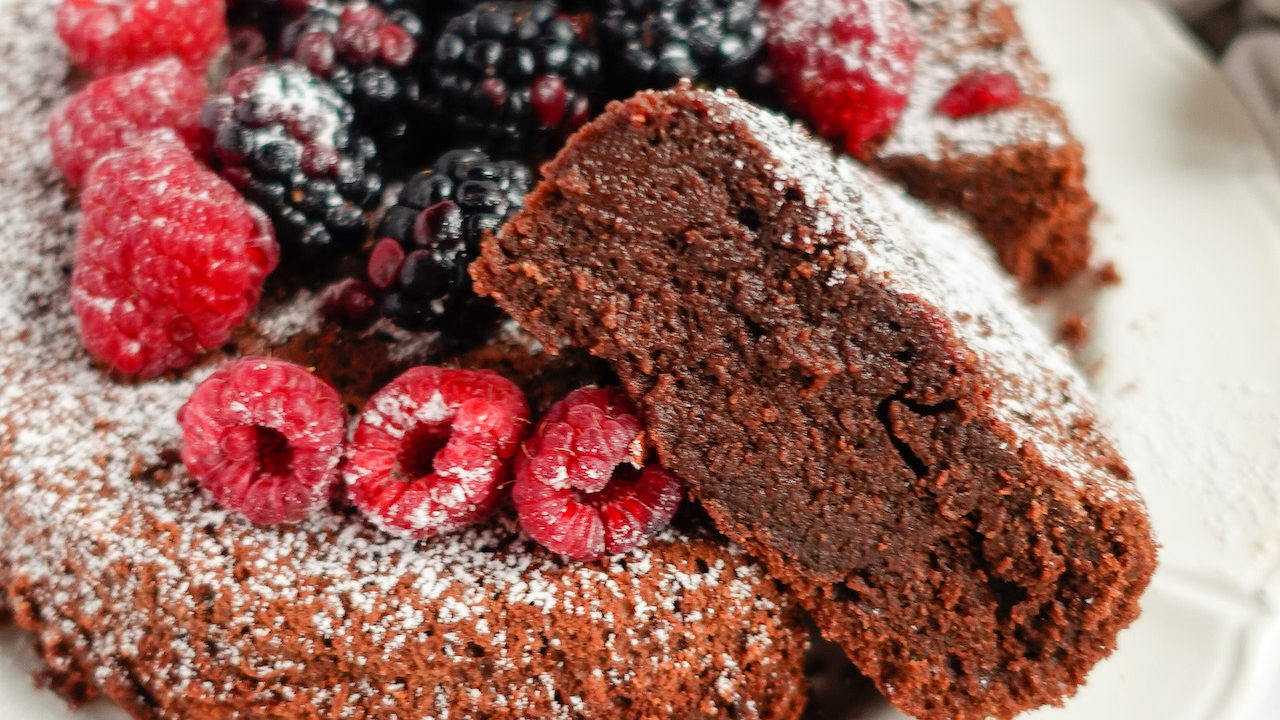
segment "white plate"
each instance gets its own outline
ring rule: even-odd
[[[1125,282],[1095,299],[1091,343],[1082,354],[1109,420],[1147,498],[1164,552],[1140,620],[1120,637],[1120,651],[1097,667],[1085,688],[1064,707],[1028,714],[1035,719],[1254,720],[1280,718],[1280,707],[1258,713],[1264,694],[1280,675],[1280,178],[1259,133],[1230,91],[1171,18],[1145,0],[1026,0],[1019,13],[1088,152],[1091,185],[1104,209],[1097,230],[1101,257],[1115,259]],[[0,634],[0,720],[118,720],[123,714],[100,705],[71,714],[53,695],[33,689],[29,674],[35,663],[18,633]],[[901,717],[885,708],[869,713],[876,720]]]

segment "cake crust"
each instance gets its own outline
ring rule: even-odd
[[[756,553],[811,611],[825,637],[837,641],[897,707],[921,718],[1000,718],[1070,695],[1134,616],[1156,559],[1148,521],[1121,458],[1098,430],[1082,379],[1031,323],[985,247],[958,223],[936,216],[848,160],[840,160],[784,120],[729,95],[685,90],[640,94],[581,130],[544,172],[523,213],[487,241],[471,273],[478,286],[549,347],[580,346],[608,361],[639,405],[663,464],[684,476],[725,533]]]

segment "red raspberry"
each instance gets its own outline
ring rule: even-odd
[[[843,141],[851,154],[866,159],[875,143],[890,133],[904,109],[914,74],[914,64],[920,41],[908,4],[903,0],[789,0],[778,8],[771,20],[767,39],[771,62],[784,92],[797,112],[811,119],[820,134]]]
[[[681,480],[654,463],[639,469],[644,457],[642,429],[634,407],[620,389],[588,388],[574,391],[552,407],[525,444],[524,451],[516,459],[513,497],[523,530],[541,545],[573,560],[586,561],[625,552],[641,544],[672,519],[684,494]]]
[[[57,31],[69,50],[72,61],[95,75],[103,75],[134,67],[161,57],[172,55],[199,72],[203,72],[211,60],[227,43],[228,33],[223,0],[63,0],[57,12]]]
[[[549,409],[535,432],[525,443],[525,451],[517,462],[530,479],[557,489],[575,488],[588,493],[600,492],[608,485],[616,467],[627,460],[637,467],[644,465],[644,447],[640,423],[634,405],[620,388],[605,388],[587,387],[572,392]]]
[[[199,154],[204,136],[199,126],[199,114],[208,95],[202,78],[175,59],[167,58],[126,72],[94,80],[71,97],[54,115],[48,127],[54,162],[71,184],[79,185],[93,162],[104,154],[125,147],[154,130],[167,128],[175,131],[191,149]]]
[[[957,119],[991,112],[1018,104],[1024,98],[1017,79],[1011,72],[975,71],[966,75],[956,82],[938,102],[937,109],[948,116]]]
[[[219,505],[242,512],[252,523],[267,524],[302,521],[327,502],[336,484],[347,426],[345,409],[336,390],[298,365],[270,358],[246,357],[226,365],[201,383],[177,415],[183,430],[182,460]]]
[[[514,455],[528,424],[529,410],[524,395],[515,385],[493,372],[424,367],[409,370],[369,399],[351,443],[345,478],[352,500],[373,522],[390,533],[423,539],[456,530],[487,516],[499,501],[509,459]]]
[[[188,366],[208,349],[222,345],[256,305],[266,276],[275,268],[279,254],[267,218],[215,174],[200,166],[187,148],[170,133],[159,132],[138,144],[106,155],[91,168],[81,198],[83,212],[72,280],[72,305],[80,320],[82,340],[89,351],[121,372],[149,377]]]

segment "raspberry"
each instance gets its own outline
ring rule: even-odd
[[[1023,95],[1016,77],[1008,72],[976,71],[966,75],[956,82],[938,102],[937,110],[955,119],[987,113],[1018,104],[1022,100]]]
[[[266,276],[274,269],[279,255],[264,214],[244,201],[228,183],[199,165],[186,147],[170,133],[160,131],[138,144],[106,155],[91,168],[81,198],[83,214],[72,277],[72,305],[80,320],[82,340],[90,352],[122,372],[148,377],[189,365],[208,349],[222,345],[256,305]]]
[[[424,367],[409,370],[369,399],[351,443],[345,477],[352,501],[372,522],[393,534],[423,539],[457,530],[486,516],[496,506],[507,470],[507,461],[514,455],[528,422],[529,409],[523,394],[516,386],[493,372]]]
[[[560,490],[518,475],[513,488],[513,497],[522,529],[539,544],[572,560],[586,562],[626,552],[638,546],[670,522],[681,502],[683,495],[683,483],[674,475],[657,465],[649,465],[640,470],[627,466],[620,466],[604,490],[595,494],[572,489]]]
[[[572,392],[551,408],[539,423],[536,432],[525,442],[525,451],[517,465],[530,479],[557,489],[575,488],[588,493],[600,492],[608,485],[615,468],[626,460],[638,467],[643,464],[644,456],[640,422],[634,405],[621,389],[588,387]]]
[[[225,507],[239,511],[253,523],[268,524],[302,521],[327,502],[336,484],[346,430],[346,411],[336,390],[298,365],[270,358],[246,357],[226,365],[201,383],[177,415],[183,430],[182,461],[216,502]]]
[[[152,60],[172,55],[199,72],[203,72],[211,60],[227,42],[227,26],[223,0],[63,0],[57,12],[57,31],[69,50],[72,61],[95,75],[102,75],[134,67]]]
[[[71,184],[79,185],[94,161],[106,153],[125,147],[154,130],[167,128],[175,131],[194,152],[201,153],[203,135],[199,126],[199,115],[207,94],[202,78],[175,59],[167,58],[123,73],[94,80],[71,97],[54,115],[48,127],[54,162]]]
[[[631,402],[621,390],[589,387],[572,392],[548,411],[516,459],[513,497],[522,527],[529,536],[549,549],[576,561],[588,561],[630,550],[649,538],[672,519],[683,497],[683,482],[656,464],[645,465],[641,423]]]
[[[920,42],[908,5],[904,0],[790,0],[778,7],[770,23],[767,41],[772,63],[785,96],[796,111],[810,119],[819,133],[835,139],[842,139],[850,154],[866,159],[875,143],[892,131],[905,107],[914,72],[914,63]]]

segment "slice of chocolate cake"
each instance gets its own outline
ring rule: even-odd
[[[1003,265],[1026,285],[1040,285],[1061,282],[1086,267],[1092,250],[1090,224],[1097,208],[1084,185],[1083,149],[1071,133],[1061,109],[1050,96],[1048,79],[1030,50],[1011,9],[1003,0],[914,0],[913,11],[923,41],[916,65],[916,75],[906,108],[893,135],[880,149],[872,162],[924,200],[956,207],[972,217],[976,226],[995,247]],[[938,109],[939,102],[958,81],[974,73],[1009,73],[1016,81],[1023,99],[1010,106],[954,119]]]
[[[963,226],[930,212],[850,160],[839,159],[781,118],[728,95],[683,89],[638,95],[584,128],[550,165],[523,213],[487,243],[471,271],[477,285],[549,347],[577,345],[607,360],[639,405],[663,463],[687,479],[725,533],[761,557],[812,612],[825,637],[837,641],[898,708],[921,718],[1000,718],[1070,695],[1138,612],[1138,600],[1156,563],[1146,512],[1119,455],[1098,429],[1083,380],[1029,319],[985,246]]]

